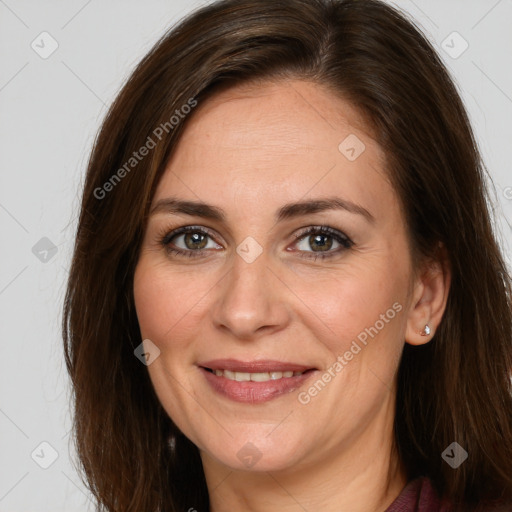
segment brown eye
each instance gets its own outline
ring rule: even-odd
[[[319,251],[328,251],[333,245],[333,239],[331,236],[323,234],[319,234],[315,235],[310,235],[308,238],[308,245],[312,248],[314,252]]]
[[[194,232],[185,234],[183,240],[186,248],[191,250],[198,249],[204,249],[207,244],[207,237],[209,236],[202,233]]]
[[[295,245],[300,252],[302,257],[315,259],[318,257],[325,258],[337,255],[355,245],[348,237],[341,232],[327,226],[318,226],[316,227],[311,227],[297,236],[298,240]]]
[[[222,247],[214,242],[212,236],[204,229],[200,227],[188,226],[173,231],[167,234],[161,241],[168,253],[173,254],[192,257],[205,255],[206,249],[218,249]]]

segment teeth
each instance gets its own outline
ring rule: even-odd
[[[261,382],[268,381],[269,379],[269,373],[253,373],[251,374],[250,375],[250,380],[254,381],[255,382]]]
[[[229,379],[232,380],[236,380],[235,377],[235,372],[232,372],[228,370],[224,370],[224,376]]]
[[[224,377],[230,380],[233,380],[241,382],[247,381],[260,382],[265,382],[271,380],[277,380],[283,378],[289,378],[293,376],[297,376],[302,375],[303,372],[297,371],[296,372],[290,371],[280,372],[276,371],[272,372],[260,372],[256,373],[240,372],[235,372],[227,370],[219,370],[217,369],[213,371],[217,377]]]

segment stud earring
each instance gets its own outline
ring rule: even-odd
[[[422,336],[429,336],[431,333],[431,329],[429,325],[427,323],[421,333]]]

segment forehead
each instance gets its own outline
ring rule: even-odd
[[[202,198],[212,203],[211,193],[215,191],[225,199],[230,190],[248,205],[251,201],[281,204],[288,200],[340,191],[357,199],[372,203],[384,192],[383,182],[390,188],[385,170],[385,156],[372,134],[372,130],[354,106],[317,84],[301,81],[288,81],[279,83],[249,84],[234,87],[216,94],[198,106],[189,120],[158,187],[154,199],[159,199],[170,193],[192,199]]]
[[[370,126],[364,122],[358,110],[347,101],[335,96],[325,88],[313,83],[292,80],[259,84],[246,84],[234,87],[219,93],[208,99],[195,110],[182,137],[183,144],[188,146],[198,143],[205,149],[222,148],[249,151],[260,148],[282,154],[308,153],[312,150],[337,153],[340,138],[353,133],[379,149],[374,141]]]

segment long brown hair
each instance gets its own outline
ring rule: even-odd
[[[430,343],[419,347],[406,345],[399,368],[394,438],[410,479],[426,474],[440,493],[467,510],[494,498],[512,499],[512,329],[511,280],[492,230],[488,192],[485,187],[485,171],[464,106],[450,76],[430,43],[404,14],[377,0],[225,0],[206,6],[188,16],[162,38],[137,67],[107,113],[89,160],[64,308],[63,331],[66,362],[73,386],[74,427],[73,436],[85,480],[102,509],[113,512],[208,511],[209,498],[198,450],[174,425],[156,397],[145,366],[133,355],[141,340],[133,296],[133,277],[150,204],[156,185],[196,103],[205,102],[219,88],[253,80],[283,80],[295,78],[313,81],[352,102],[371,124],[388,159],[387,171],[400,198],[414,255],[433,257],[440,241],[446,248],[453,277],[444,318]],[[468,459],[455,470],[445,463],[440,454],[455,440],[469,453]]]

